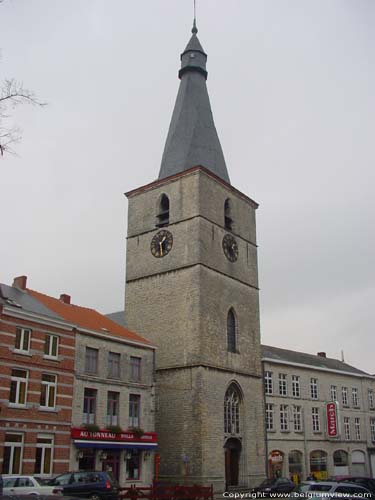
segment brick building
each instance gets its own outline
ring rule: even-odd
[[[110,470],[122,486],[136,481],[140,484],[148,485],[153,481],[155,453],[157,443],[154,420],[155,360],[155,349],[150,342],[113,321],[94,310],[71,304],[69,295],[64,294],[58,299],[30,290],[30,295],[70,323],[75,324],[75,373],[71,437],[70,470]]]
[[[26,277],[20,277],[15,279],[12,287],[0,284],[0,470],[4,473],[25,473],[43,476],[55,475],[67,470],[69,466],[70,444],[70,430],[72,414],[75,338],[72,325],[29,295],[26,289]]]
[[[268,462],[268,475],[297,476],[304,479],[311,471],[319,480],[334,475],[348,475],[375,476],[375,377],[336,359],[329,358],[322,352],[315,355],[267,346],[262,346],[262,356],[264,376]]]

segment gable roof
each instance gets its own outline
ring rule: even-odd
[[[55,320],[61,320],[65,319],[39,301],[25,291],[15,287],[4,284],[0,284],[0,304],[10,307],[16,308],[22,311],[44,316],[49,317]]]
[[[104,315],[93,309],[65,303],[60,300],[33,290],[27,289],[28,293],[47,307],[69,322],[76,324],[78,328],[94,331],[103,335],[109,335],[132,342],[141,344],[153,348],[152,344],[148,340],[116,323]]]
[[[262,361],[269,360],[281,363],[284,362],[285,364],[289,363],[310,366],[322,370],[326,369],[331,370],[358,375],[370,376],[369,374],[337,359],[331,358],[290,350],[265,345],[261,345]]]

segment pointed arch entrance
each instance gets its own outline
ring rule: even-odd
[[[242,448],[241,441],[236,438],[229,438],[226,442],[224,446],[225,452],[225,475],[226,483],[227,487],[233,486],[237,486],[239,483],[239,469],[241,452]]]

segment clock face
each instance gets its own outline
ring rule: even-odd
[[[228,260],[232,262],[236,261],[238,257],[238,247],[237,243],[235,239],[232,235],[228,234],[226,234],[223,238],[222,244],[224,253]]]
[[[163,257],[169,253],[172,248],[173,242],[173,236],[169,231],[165,230],[161,230],[154,235],[151,241],[151,245],[150,246],[151,252],[154,257],[159,258]]]

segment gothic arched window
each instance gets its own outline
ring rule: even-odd
[[[224,432],[231,434],[240,434],[240,404],[241,400],[239,392],[235,384],[232,383],[227,390],[225,395],[224,404]]]
[[[236,320],[234,312],[232,308],[231,308],[228,313],[227,318],[227,348],[229,352],[236,352]]]
[[[232,204],[230,199],[229,198],[225,200],[224,207],[224,225],[225,229],[230,230],[234,229],[233,228],[232,208]]]
[[[160,227],[164,226],[169,224],[169,215],[170,205],[168,196],[164,194],[162,194],[161,199],[160,197],[159,204],[157,218],[157,226]]]

